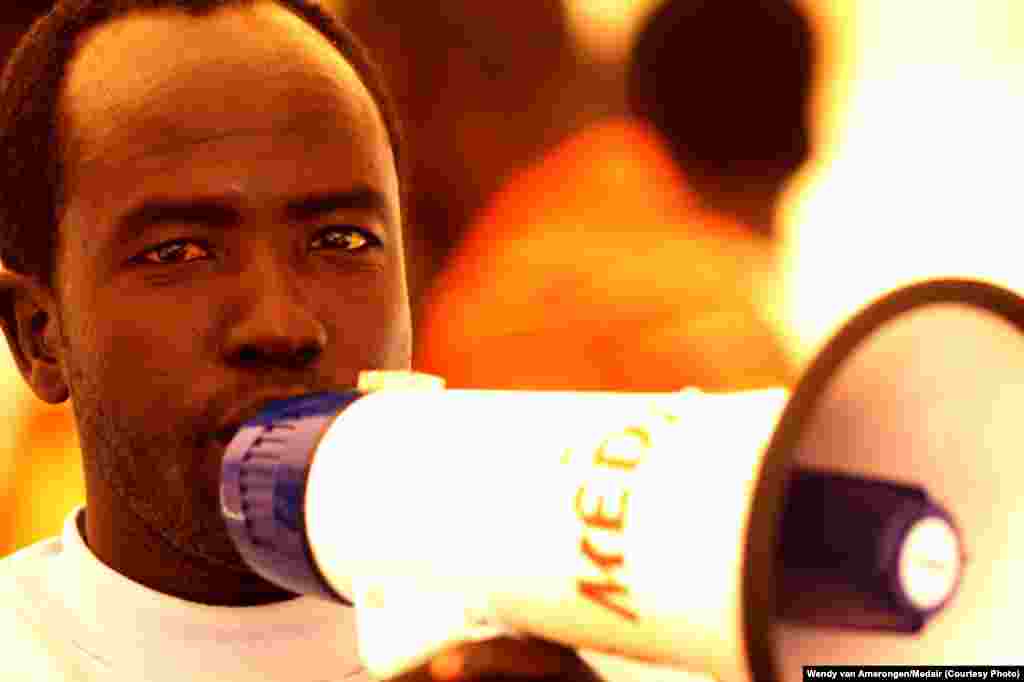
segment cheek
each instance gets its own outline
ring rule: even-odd
[[[158,303],[151,299],[141,301],[125,296],[118,296],[91,311],[87,334],[90,340],[91,364],[101,376],[96,377],[110,389],[120,391],[122,395],[144,395],[159,396],[159,400],[179,400],[189,377],[197,366],[201,345],[208,336],[209,309],[192,297],[184,296],[172,301]],[[136,404],[143,406],[152,401],[138,400]]]
[[[400,304],[396,304],[388,321],[378,346],[380,350],[374,364],[376,368],[391,369],[408,369],[411,365],[412,341],[412,333],[408,300],[403,300]]]
[[[327,328],[329,343],[325,360],[332,366],[348,374],[371,368],[403,369],[409,366],[411,354],[411,328],[409,304],[404,285],[396,285],[383,286],[373,294],[359,297],[340,294],[337,288],[327,290],[320,299],[321,303],[320,318]]]
[[[211,324],[211,308],[207,299],[194,299],[190,296],[183,296],[179,301],[158,305],[153,301],[134,305],[126,301],[112,311],[103,322],[102,334],[97,335],[111,353],[136,353],[136,357],[118,356],[119,361],[157,368],[169,358],[178,360],[195,354],[202,340],[208,333],[207,329]]]

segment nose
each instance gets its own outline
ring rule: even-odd
[[[254,270],[239,283],[242,296],[239,315],[226,333],[223,354],[227,363],[232,366],[245,369],[306,369],[322,356],[327,344],[327,333],[303,292],[300,278],[282,267],[265,266]]]

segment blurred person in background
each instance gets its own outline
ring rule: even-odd
[[[21,375],[37,396],[51,405],[71,401],[81,445],[88,503],[69,514],[61,533],[0,560],[0,679],[53,680],[370,680],[358,659],[353,609],[283,589],[252,571],[235,549],[220,512],[220,462],[230,437],[269,400],[352,387],[363,369],[408,369],[411,345],[409,303],[405,280],[398,124],[377,71],[354,37],[315,4],[299,0],[63,0],[22,39],[4,73],[0,99],[0,145],[4,191],[0,207],[0,323]],[[599,680],[573,651],[534,639],[502,638],[458,647],[402,680],[445,679]]]
[[[439,270],[449,250],[511,174],[538,160],[548,149],[593,120],[623,106],[623,92],[607,81],[615,77],[579,55],[563,0],[525,0],[509,3],[451,0],[408,2],[397,0],[348,0],[342,3],[347,23],[378,58],[395,94],[396,104],[408,131],[408,224],[417,226],[407,248],[416,252],[409,273],[414,322],[422,292]]]
[[[776,287],[773,206],[780,187],[809,155],[807,109],[814,53],[810,25],[794,6],[783,0],[681,0],[658,5],[638,33],[627,72],[631,116],[607,118],[572,137],[503,187],[458,246],[424,302],[414,358],[416,368],[444,376],[452,387],[615,390],[676,390],[688,386],[721,391],[790,384],[794,370],[764,310]]]

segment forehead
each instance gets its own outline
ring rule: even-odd
[[[80,170],[94,163],[109,164],[157,157],[211,141],[245,135],[254,136],[309,130],[329,130],[335,140],[370,149],[382,147],[390,152],[385,129],[376,106],[355,71],[325,36],[286,8],[268,1],[226,7],[198,17],[173,9],[136,11],[108,22],[81,37],[75,57],[69,66],[61,101],[62,138],[67,165]]]

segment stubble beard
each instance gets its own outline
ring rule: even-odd
[[[212,451],[207,447],[206,435],[195,424],[182,419],[178,422],[169,414],[161,421],[153,416],[163,413],[162,406],[175,403],[157,399],[144,419],[119,408],[133,400],[129,394],[104,399],[105,392],[91,380],[92,374],[77,361],[77,354],[70,348],[66,348],[70,392],[86,474],[109,490],[114,513],[131,515],[153,537],[184,558],[220,569],[242,574],[253,574],[234,547],[221,516],[217,489],[220,481],[209,482]]]

